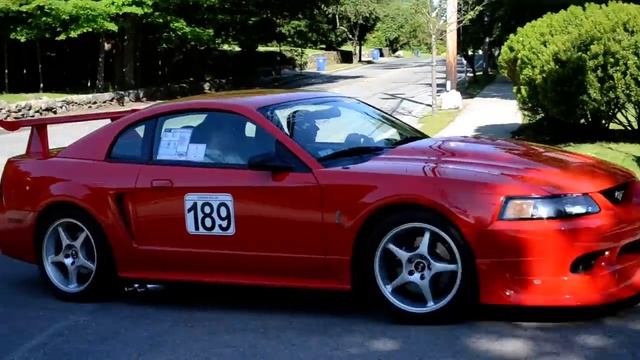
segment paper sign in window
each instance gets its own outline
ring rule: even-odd
[[[193,129],[165,129],[161,135],[161,139],[158,151],[157,159],[162,160],[187,160],[190,139]]]
[[[187,154],[187,161],[200,162],[204,161],[205,154],[206,150],[206,144],[189,144]]]

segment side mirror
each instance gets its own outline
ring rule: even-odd
[[[268,153],[264,154],[258,155],[249,159],[248,164],[249,169],[254,170],[260,171],[283,172],[290,172],[295,169],[294,165],[283,159],[277,156],[273,153]]]

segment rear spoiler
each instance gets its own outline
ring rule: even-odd
[[[142,109],[138,108],[132,109],[108,112],[98,112],[86,114],[71,115],[44,117],[32,119],[20,120],[0,120],[0,128],[13,132],[25,128],[31,127],[26,153],[28,155],[40,153],[47,154],[49,150],[48,126],[51,125],[72,123],[101,120],[106,120],[115,121]]]

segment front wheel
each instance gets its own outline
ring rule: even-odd
[[[71,211],[61,216],[51,217],[45,221],[38,234],[37,242],[39,253],[39,265],[43,279],[58,298],[69,301],[87,301],[96,300],[110,290],[115,282],[114,271],[110,251],[102,231],[93,219],[81,212]]]
[[[464,306],[472,305],[475,301],[475,269],[470,250],[456,230],[446,221],[435,214],[425,213],[403,213],[392,216],[379,224],[371,233],[365,255],[367,259],[365,267],[362,271],[368,290],[376,295],[377,303],[383,306],[399,319],[412,322],[443,321],[459,319]]]

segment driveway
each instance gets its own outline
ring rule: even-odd
[[[640,311],[636,308],[611,316],[568,310],[533,312],[487,308],[478,309],[468,322],[449,325],[419,326],[399,325],[368,311],[348,293],[341,293],[213,286],[189,286],[161,289],[144,293],[130,293],[112,301],[94,304],[71,304],[53,299],[40,283],[35,267],[0,257],[0,359],[272,359],[548,359],[637,359],[640,354],[637,340],[640,335]]]

